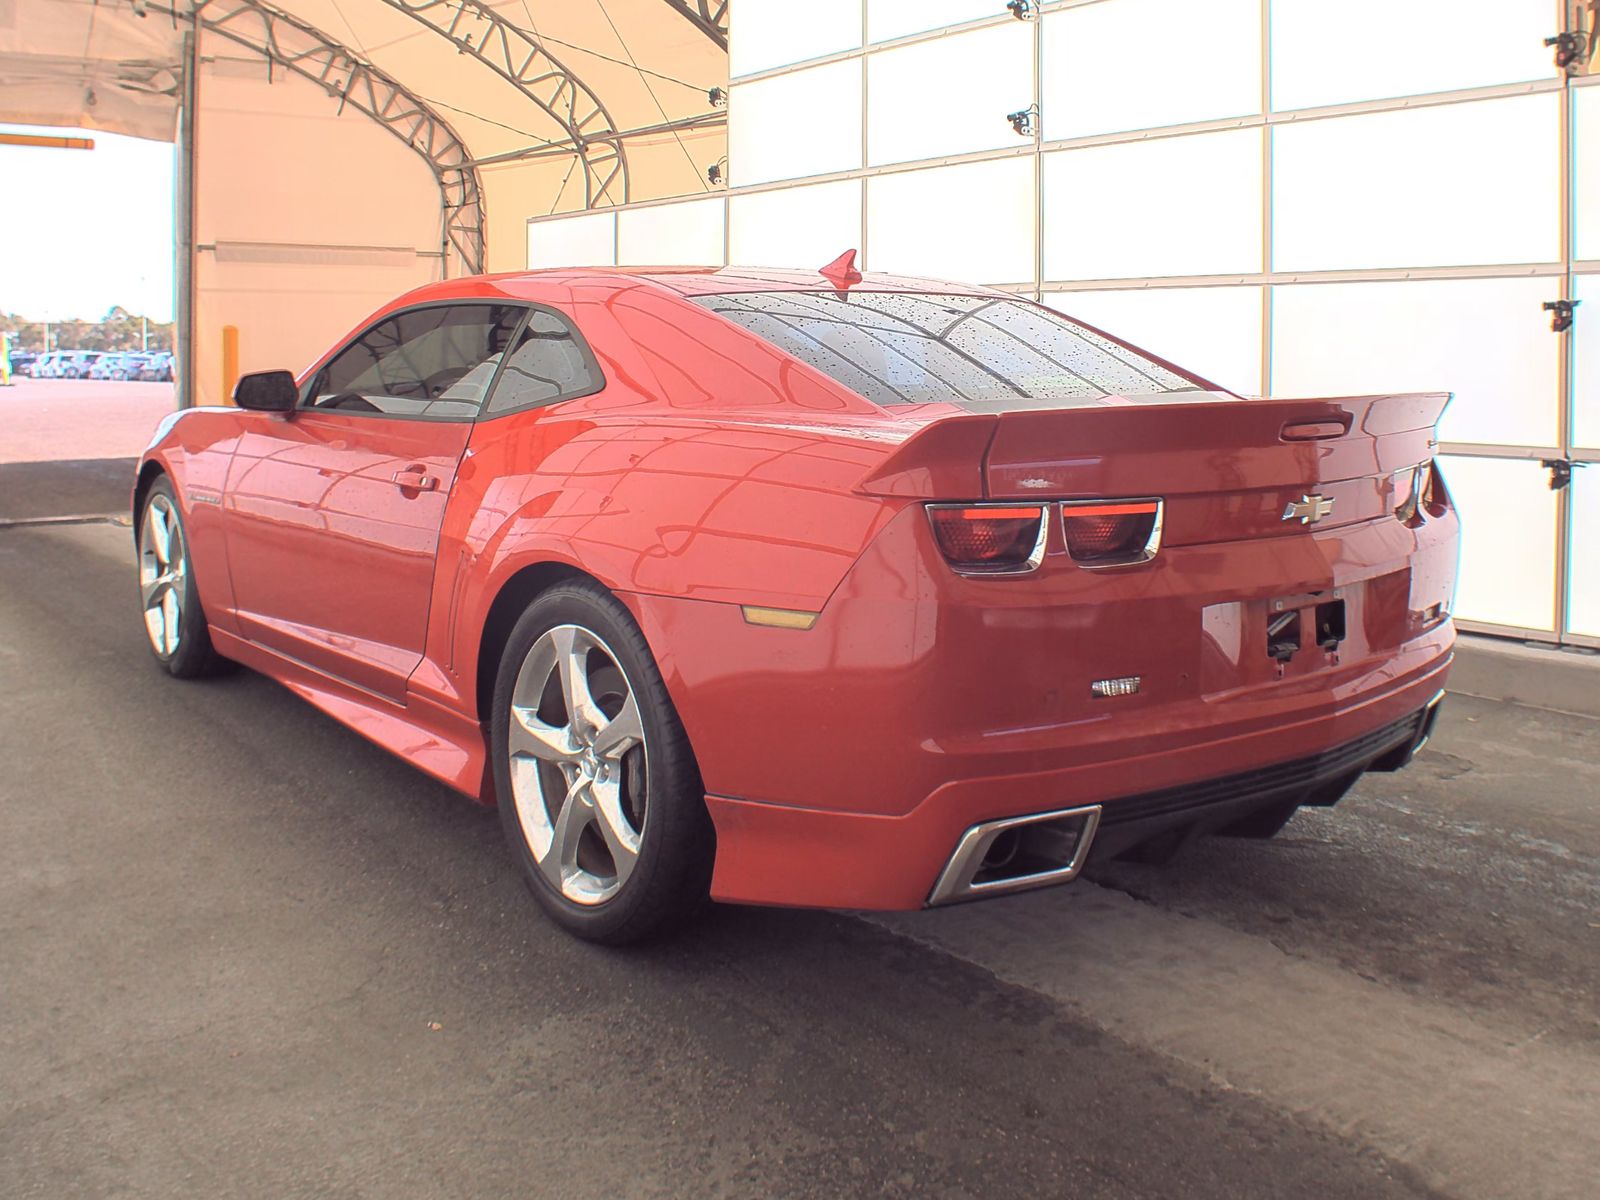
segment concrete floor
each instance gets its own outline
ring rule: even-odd
[[[104,524],[0,528],[0,1196],[596,1196],[1593,1197],[1600,1164],[1600,723],[1454,696],[1432,747],[1404,774],[1369,777],[1336,811],[1301,814],[1276,842],[1206,841],[1166,868],[1116,864],[1067,888],[939,912],[865,919],[847,914],[721,909],[679,941],[639,951],[603,951],[563,938],[539,917],[501,847],[496,817],[425,779],[255,674],[185,685],[160,674],[142,645],[127,528]]]

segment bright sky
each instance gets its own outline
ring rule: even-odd
[[[173,313],[173,199],[175,147],[171,144],[99,132],[0,125],[0,131],[94,138],[95,148],[91,151],[0,146],[0,310],[40,320],[98,319],[114,305],[166,322]]]

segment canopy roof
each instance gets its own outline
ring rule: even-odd
[[[461,173],[494,218],[467,232],[481,241],[486,224],[503,246],[521,245],[523,217],[709,190],[704,171],[725,153],[724,117],[707,93],[727,83],[726,0],[147,0],[13,0],[0,6],[0,121],[81,127],[172,139],[181,88],[185,34],[197,26],[204,31],[203,54],[260,56],[325,88],[333,105],[351,106],[386,124],[427,158],[445,189],[444,170]],[[474,270],[488,264],[481,248],[463,259]]]

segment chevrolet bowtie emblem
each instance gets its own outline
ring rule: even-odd
[[[1285,521],[1299,520],[1303,524],[1307,525],[1316,523],[1330,514],[1334,506],[1334,500],[1318,494],[1303,495],[1299,501],[1289,503],[1284,509],[1281,519]]]

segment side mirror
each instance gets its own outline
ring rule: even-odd
[[[240,408],[262,411],[288,412],[294,409],[298,401],[298,389],[293,374],[286,370],[272,370],[244,375],[238,380],[233,393],[233,401]]]

